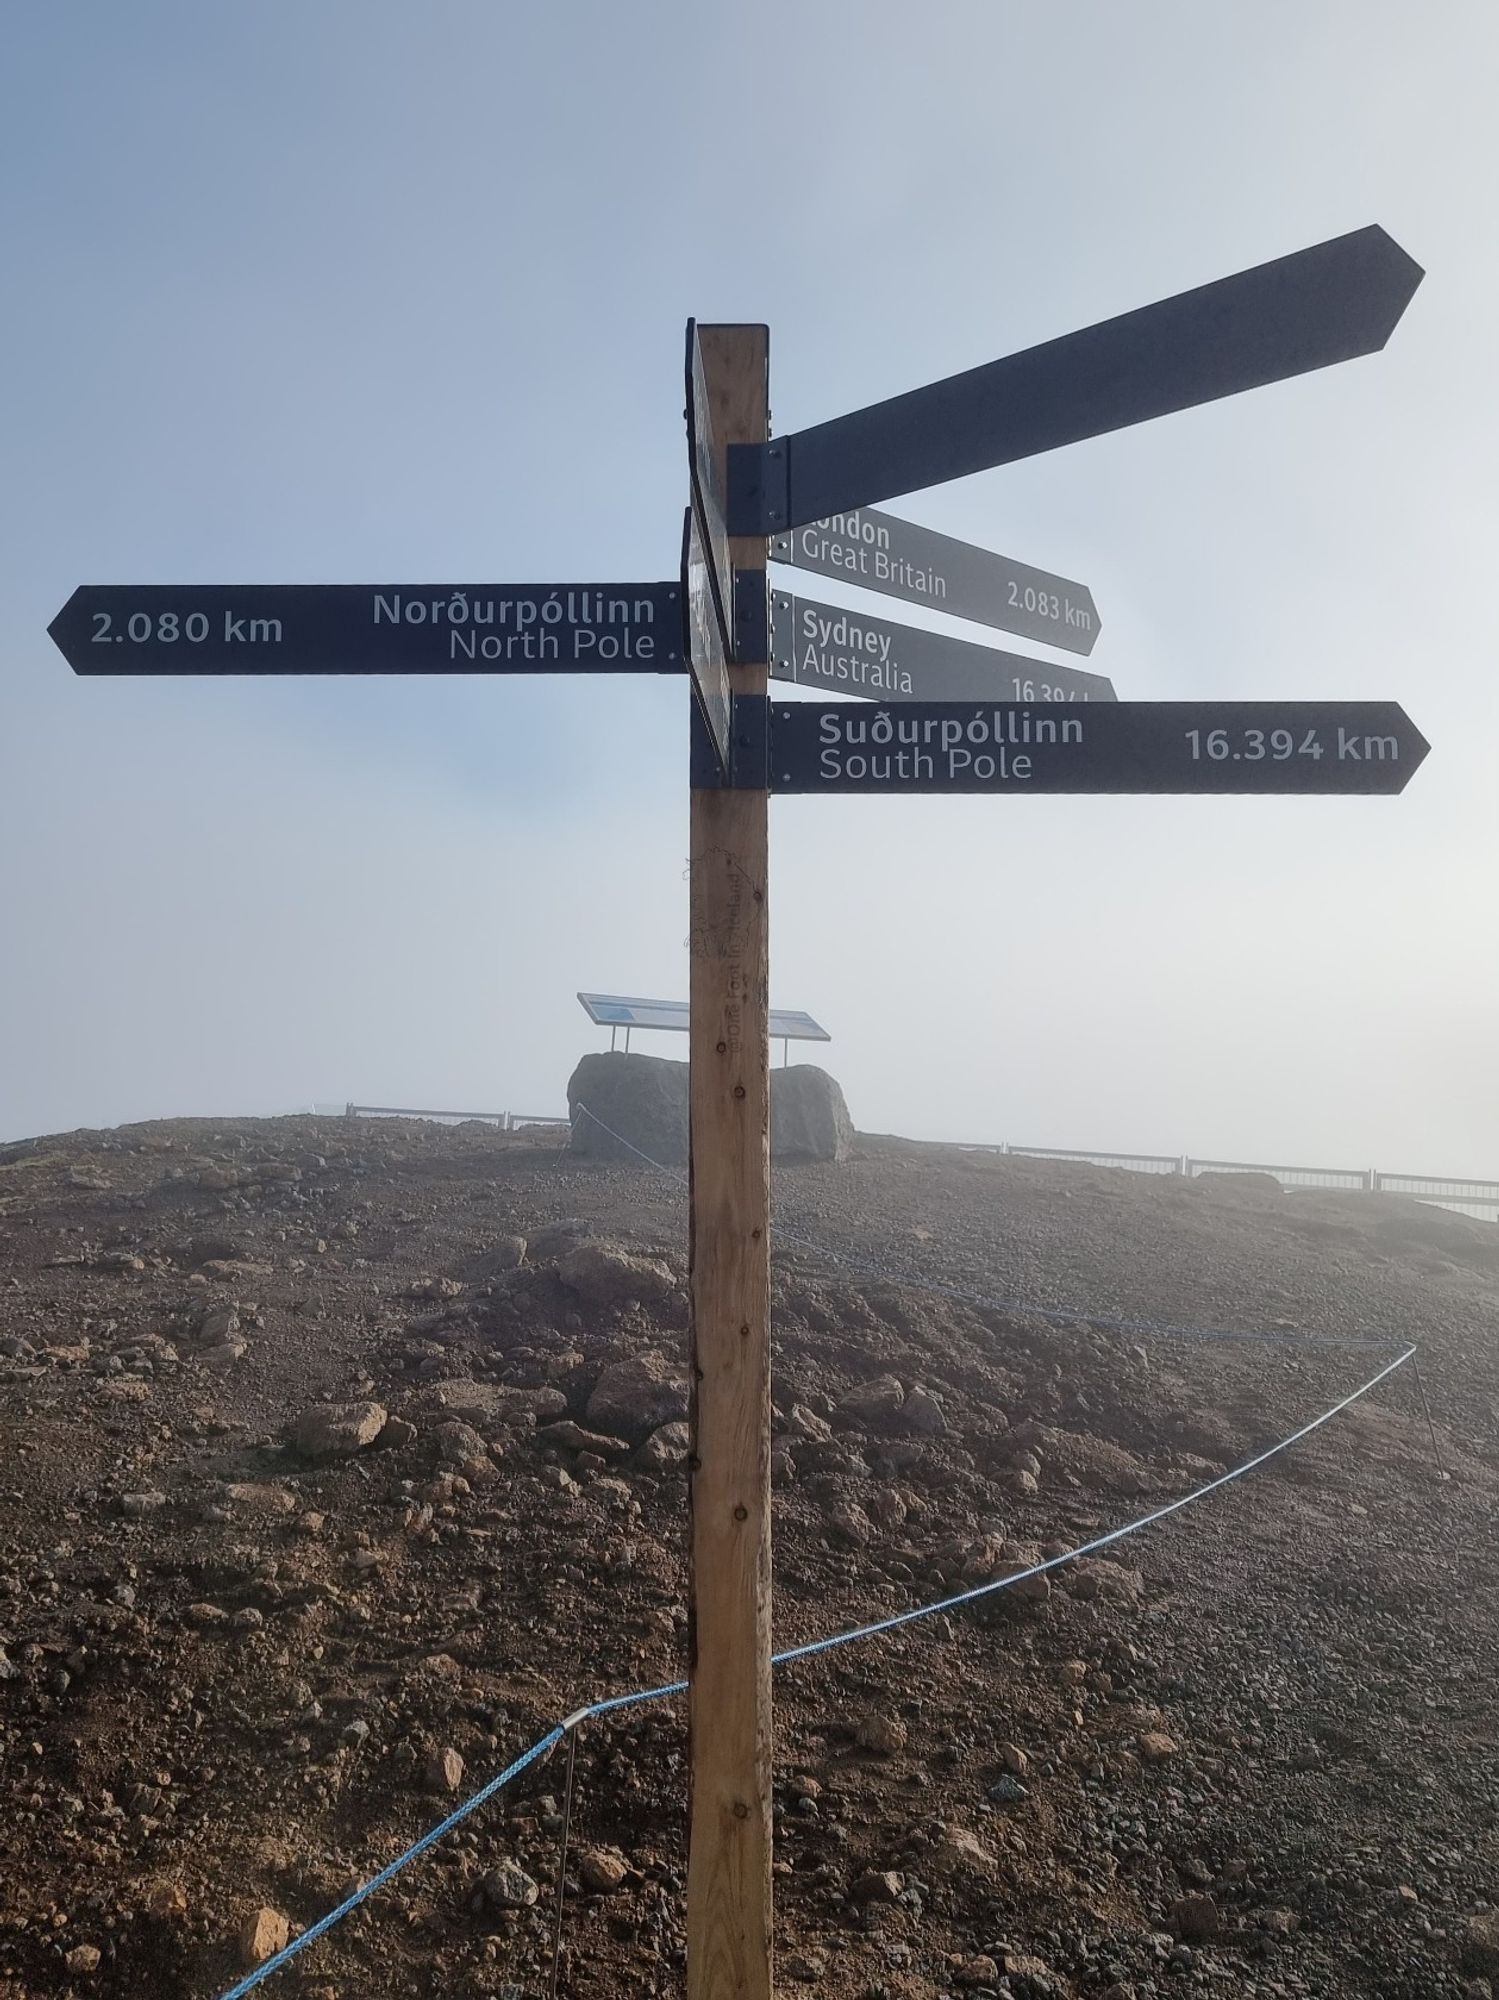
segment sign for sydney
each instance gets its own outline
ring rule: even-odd
[[[87,675],[544,673],[684,670],[680,583],[612,584],[524,585],[84,586],[75,591],[48,630],[74,672]]]
[[[776,591],[772,594],[771,677],[822,690],[885,700],[1114,701],[1113,683],[1102,675],[951,637],[947,634],[895,624],[859,612]]]

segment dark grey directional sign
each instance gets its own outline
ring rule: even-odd
[[[763,445],[735,445],[729,454],[730,532],[768,535],[1379,350],[1385,345],[1424,273],[1382,229],[1369,227]]]
[[[725,652],[732,649],[733,614],[732,573],[726,524],[721,453],[717,444],[697,322],[688,320],[685,378],[691,496],[709,566],[710,577]]]
[[[410,674],[683,671],[681,584],[665,583],[500,585],[82,586],[47,628],[74,672],[98,675],[257,674]]]
[[[682,575],[687,613],[687,640],[688,660],[699,708],[722,774],[729,766],[731,696],[723,634],[714,597],[708,558],[695,506],[689,505],[685,511]]]
[[[772,594],[771,677],[813,688],[883,700],[1114,701],[1113,684],[1103,676],[951,637],[947,634],[895,624],[855,611],[777,591]]]
[[[771,539],[771,559],[1085,655],[1092,651],[1101,625],[1090,589],[1083,585],[868,507],[812,523]]]
[[[770,789],[780,793],[1123,793],[1394,794],[1401,791],[1430,748],[1397,704],[1385,702],[1120,703],[1057,707],[960,703],[893,704],[879,707],[770,702]]]

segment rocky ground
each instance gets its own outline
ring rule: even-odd
[[[776,1813],[780,1985],[849,2000],[1148,1995],[1486,1996],[1499,1977],[1499,1546],[1499,1229],[1385,1196],[1284,1195],[1252,1177],[1185,1182],[864,1140],[851,1164],[776,1172],[776,1640],[789,1646],[977,1583],[1135,1517],[1247,1459],[1360,1384],[1406,1339],[1420,1340],[1443,1481],[1410,1370],[1248,1479],[1049,1579],[778,1673]],[[160,1124],[0,1148],[0,1994],[211,2000],[584,1700],[674,1678],[684,1663],[684,1197],[677,1181],[477,1127],[302,1119]],[[560,1752],[479,1813],[263,1989],[309,2000],[528,2000],[547,1991],[565,1772]],[[589,1725],[579,1745],[560,1990],[567,1995],[675,1994],[682,1987],[684,1704],[667,1701]],[[1276,1333],[1270,1345],[1110,1325],[1117,1318]],[[1059,1325],[1005,1299],[1088,1313]]]

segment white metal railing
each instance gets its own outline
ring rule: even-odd
[[[1269,1175],[1285,1186],[1369,1191],[1374,1183],[1374,1175],[1368,1171],[1314,1167],[1290,1167],[1188,1157],[1183,1164],[1184,1172],[1193,1177],[1206,1173],[1259,1173]]]
[[[1150,1174],[1195,1177],[1208,1173],[1258,1173],[1272,1177],[1286,1188],[1387,1192],[1499,1223],[1499,1181],[1450,1176],[1423,1176],[1367,1170],[1210,1159],[1193,1156],[1042,1147],[1001,1143],[961,1145],[962,1151],[1094,1165]],[[570,1128],[569,1118],[498,1111],[461,1111],[346,1104],[340,1110],[347,1117],[408,1117],[450,1123],[476,1121],[494,1124],[503,1131]],[[315,1109],[324,1114],[338,1108],[318,1105]]]
[[[1182,1172],[1183,1164],[1181,1156],[1162,1156],[1140,1153],[1107,1153],[1067,1149],[1010,1145],[1002,1148],[1007,1154],[1033,1158],[1083,1162],[1154,1174],[1170,1174]]]
[[[348,1117],[394,1117],[413,1118],[450,1124],[462,1122],[481,1122],[493,1124],[503,1131],[543,1128],[569,1129],[569,1118],[544,1115],[520,1114],[507,1111],[464,1111],[360,1105],[349,1102],[342,1107],[341,1115]]]
[[[1257,1173],[1272,1177],[1287,1189],[1318,1189],[1393,1193],[1480,1219],[1499,1222],[1499,1182],[1454,1176],[1423,1176],[1367,1170],[1223,1160],[1197,1157],[1039,1147],[1002,1143],[960,1145],[960,1151],[1089,1164],[1157,1175],[1180,1174],[1194,1178],[1207,1173]]]

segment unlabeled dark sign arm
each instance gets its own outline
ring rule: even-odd
[[[745,531],[751,510],[761,532],[784,530],[1382,349],[1423,276],[1421,268],[1379,227],[1371,226],[786,437],[770,447],[744,447],[730,454],[730,530]]]

